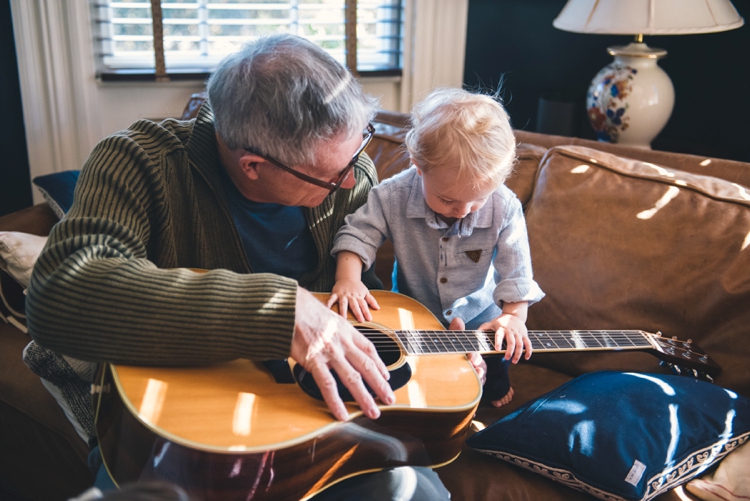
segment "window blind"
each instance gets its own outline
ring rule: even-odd
[[[345,0],[293,0],[286,2],[263,0],[252,2],[236,0],[195,0],[191,1],[163,0],[157,3],[156,15],[160,6],[163,36],[155,40],[154,22],[151,1],[91,0],[95,25],[98,71],[121,70],[152,70],[156,68],[154,55],[160,52],[159,42],[163,42],[164,64],[167,72],[211,71],[222,57],[238,49],[242,44],[265,35],[282,32],[300,35],[321,46],[343,64],[347,62],[347,33],[356,33],[356,53],[356,70],[361,73],[373,72],[400,73],[402,66],[403,42],[403,0],[356,0],[356,30],[347,30]]]

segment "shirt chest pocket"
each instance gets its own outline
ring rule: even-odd
[[[479,268],[484,269],[490,265],[493,257],[494,247],[492,246],[484,246],[474,243],[474,245],[469,244],[462,246],[456,250],[454,258],[457,265],[462,267]]]

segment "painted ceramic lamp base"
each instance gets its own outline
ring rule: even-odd
[[[652,141],[664,127],[669,119],[674,105],[674,87],[668,75],[657,65],[657,60],[666,55],[666,51],[659,49],[653,49],[642,43],[632,43],[626,46],[609,47],[608,52],[614,56],[614,61],[600,71],[593,79],[587,94],[587,114],[599,140],[649,148]]]

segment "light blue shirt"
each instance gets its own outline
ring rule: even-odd
[[[462,318],[470,330],[502,314],[500,304],[526,301],[531,304],[543,298],[544,294],[533,279],[529,245],[525,222],[520,202],[512,191],[503,185],[493,193],[482,208],[449,226],[430,209],[424,199],[420,177],[413,166],[371,189],[366,205],[347,217],[335,240],[332,255],[344,250],[357,253],[367,269],[374,262],[377,249],[387,238],[393,242],[397,265],[397,281],[393,289],[416,299],[424,305],[446,326],[456,317]]]

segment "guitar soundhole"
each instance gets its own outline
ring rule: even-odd
[[[386,366],[390,367],[397,363],[401,358],[401,353],[399,345],[395,341],[395,340],[381,331],[375,331],[368,326],[354,326],[367,337],[375,346],[379,356]]]
[[[388,368],[390,375],[389,384],[394,391],[402,387],[410,380],[412,373],[409,364],[405,362],[397,365],[401,358],[401,353],[399,345],[392,338],[381,332],[375,332],[372,328],[365,326],[356,326],[375,346],[379,356]],[[305,393],[319,400],[323,400],[321,393],[311,374],[297,364],[294,368],[294,378]],[[334,369],[330,371],[336,381],[339,394],[344,402],[354,402],[354,399],[349,391],[340,380]],[[365,387],[371,395],[375,396],[374,392],[365,382]]]

